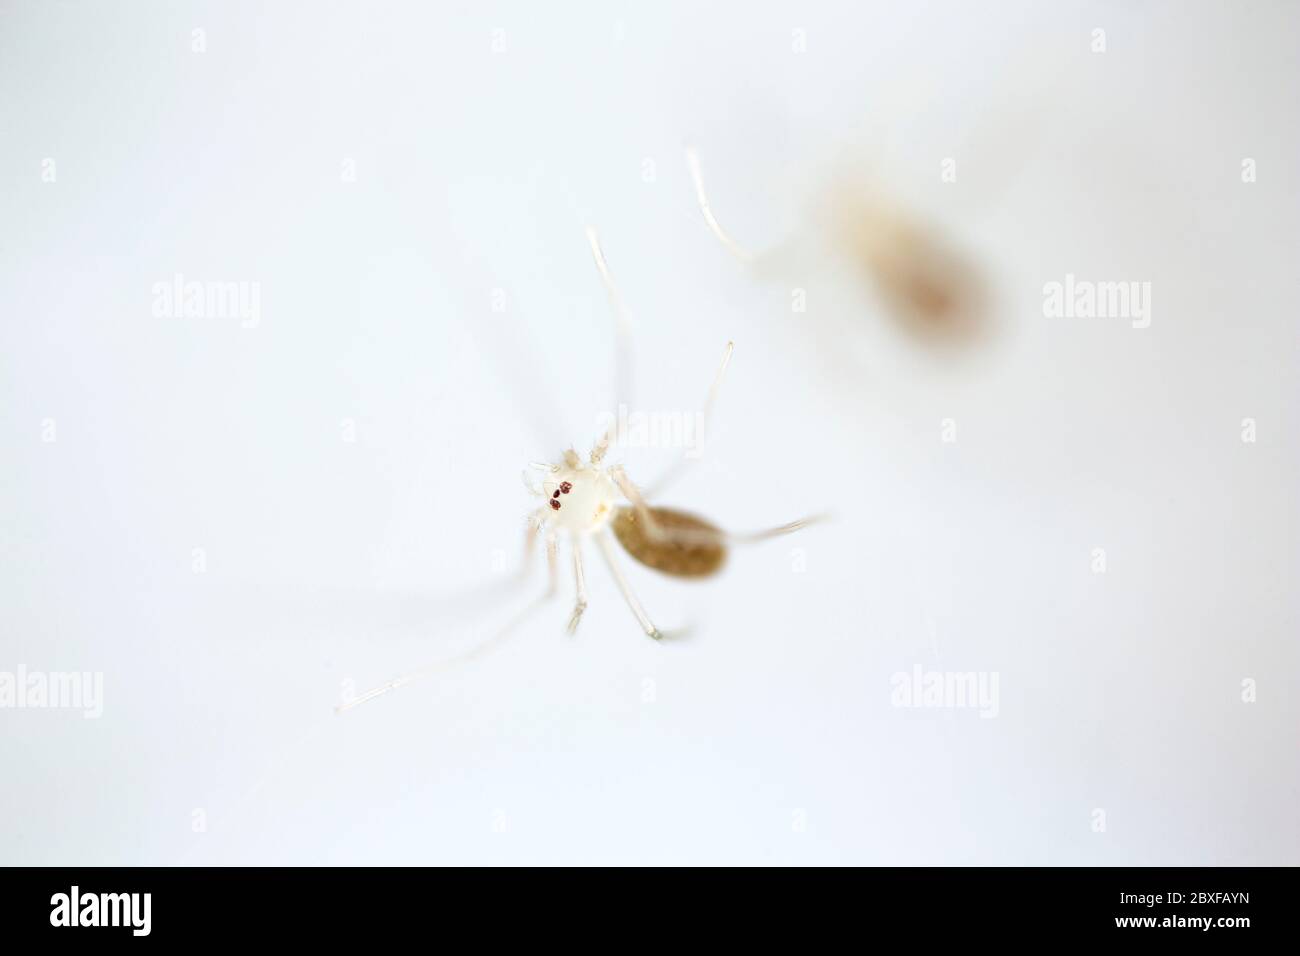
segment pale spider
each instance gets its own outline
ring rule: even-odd
[[[549,576],[548,590],[493,637],[467,653],[386,682],[335,708],[342,713],[437,669],[477,656],[500,640],[532,611],[558,593],[560,539],[567,538],[571,546],[576,597],[566,630],[575,632],[589,603],[583,557],[585,542],[594,540],[612,576],[643,632],[655,641],[665,637],[646,612],[619,565],[611,538],[616,539],[635,560],[656,570],[679,578],[701,578],[717,573],[725,562],[728,544],[754,541],[798,531],[819,517],[809,517],[755,533],[730,534],[697,515],[648,503],[690,462],[685,456],[644,495],[620,465],[606,465],[605,460],[617,433],[614,422],[595,443],[586,461],[572,448],[564,451],[558,463],[532,463],[531,468],[541,473],[540,482],[524,478],[529,491],[545,501],[528,516],[521,578],[526,575],[539,538],[545,541]],[[594,230],[588,229],[588,241],[619,325],[620,337],[627,334],[628,323],[625,309],[611,277]],[[706,422],[734,347],[729,341],[705,402],[702,419]]]
[[[962,251],[955,247],[940,230],[886,198],[880,190],[865,190],[843,174],[837,177],[817,220],[818,231],[825,234],[834,263],[859,269],[870,280],[889,312],[907,332],[934,344],[965,345],[985,334],[991,321],[989,291],[979,266]],[[706,192],[698,154],[688,146],[686,158],[697,202],[707,228],[733,257],[764,275],[792,266],[790,259],[799,243],[792,240],[775,249],[756,254],[738,243],[724,230],[715,215]]]

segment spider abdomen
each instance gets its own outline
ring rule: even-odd
[[[703,578],[717,573],[725,562],[727,552],[724,533],[718,528],[702,518],[685,512],[659,507],[648,507],[655,529],[647,529],[634,508],[621,506],[616,512],[611,524],[614,534],[625,549],[635,560],[662,573],[685,578]]]

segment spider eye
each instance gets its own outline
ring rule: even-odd
[[[559,492],[566,494],[570,493],[573,487],[571,483],[567,481],[565,481],[560,484],[559,488]]]
[[[560,510],[561,506],[560,502],[553,497],[549,502],[550,505],[553,510]]]

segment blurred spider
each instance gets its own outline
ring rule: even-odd
[[[879,191],[866,191],[841,174],[828,195],[823,233],[838,264],[851,266],[869,279],[879,298],[900,326],[923,342],[954,345],[968,344],[987,332],[990,321],[989,292],[980,269],[937,228],[885,198]],[[791,243],[757,255],[736,242],[719,224],[706,193],[698,153],[692,148],[686,149],[686,158],[699,208],[709,230],[738,261],[770,272],[792,249]]]

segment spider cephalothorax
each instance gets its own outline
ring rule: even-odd
[[[547,508],[539,514],[540,522],[548,528],[567,531],[574,534],[586,535],[602,529],[610,520],[618,492],[609,470],[593,462],[582,462],[574,451],[567,451],[563,463],[547,466],[540,489],[533,489],[547,498]]]

